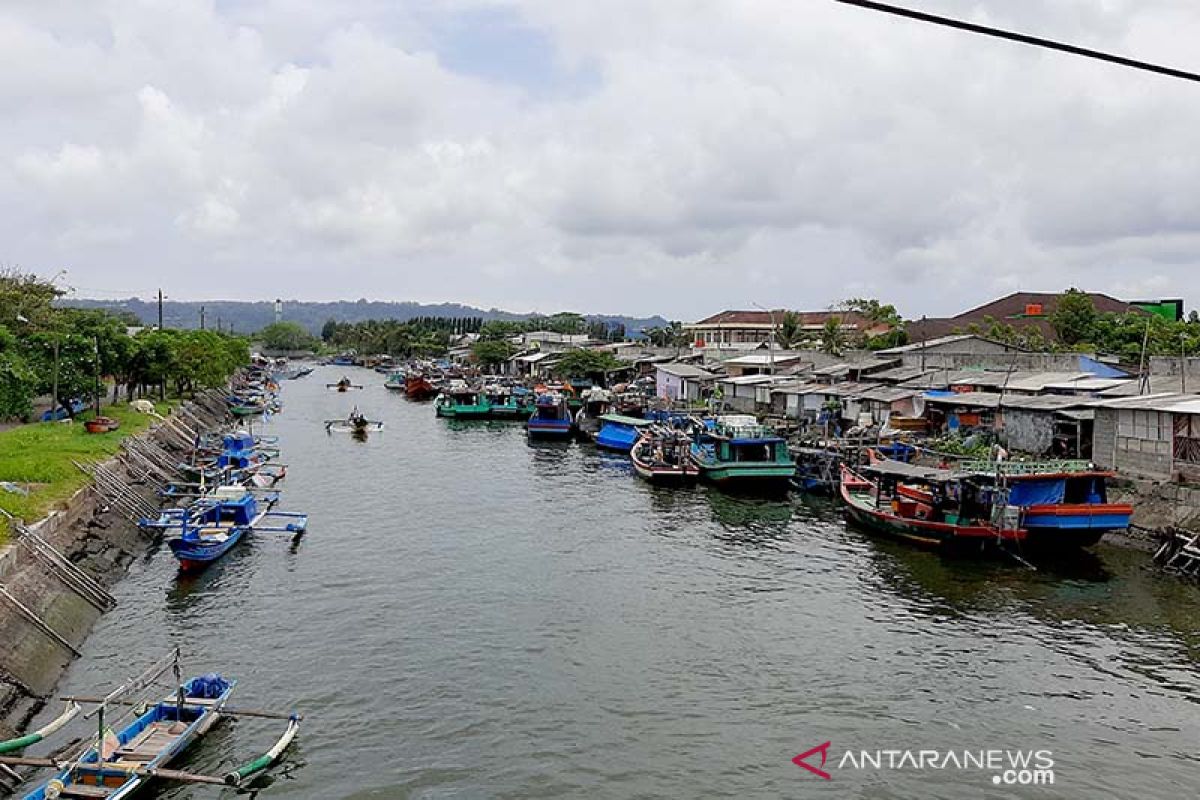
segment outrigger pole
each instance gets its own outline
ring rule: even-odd
[[[0,754],[10,753],[38,743],[51,736],[67,724],[77,716],[81,709],[80,705],[74,701],[67,701],[67,705],[63,713],[57,718],[42,728],[30,734],[17,738],[0,742]]]

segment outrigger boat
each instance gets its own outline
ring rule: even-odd
[[[300,715],[236,710],[227,705],[237,682],[212,673],[182,681],[178,647],[151,668],[103,698],[66,698],[68,708],[54,722],[31,735],[0,743],[0,754],[10,754],[50,737],[76,717],[95,718],[97,731],[93,744],[75,758],[67,760],[0,755],[0,765],[51,768],[57,773],[25,796],[25,800],[56,800],[60,798],[103,798],[107,800],[125,800],[156,780],[235,787],[276,763],[298,734]],[[244,716],[288,719],[285,733],[265,754],[222,776],[199,775],[168,767],[206,734],[224,717]],[[166,697],[154,698],[164,685],[158,680],[172,670],[175,686]],[[109,721],[118,723],[130,719],[119,731],[113,731]],[[83,705],[95,706],[81,715]]]
[[[565,397],[555,392],[547,392],[537,396],[534,406],[534,411],[526,423],[527,435],[531,438],[555,438],[564,439],[571,436],[573,425],[573,418]]]
[[[344,393],[352,389],[358,389],[360,390],[364,388],[362,385],[353,384],[348,377],[344,377],[335,383],[327,383],[326,388],[333,389],[340,393]]]
[[[326,420],[325,427],[328,432],[347,432],[355,434],[364,435],[370,430],[382,430],[384,423],[367,419],[356,407],[347,418],[339,420]]]
[[[386,390],[404,392],[406,391],[406,377],[404,372],[400,371],[391,371],[385,381],[384,386]]]
[[[644,431],[655,424],[649,420],[625,416],[617,414],[604,414],[599,418],[600,426],[594,437],[594,443],[600,448],[617,452],[628,453]]]
[[[148,530],[179,530],[179,535],[168,540],[168,545],[183,571],[197,571],[217,560],[231,549],[249,532],[282,532],[300,535],[307,529],[307,514],[272,511],[279,500],[279,493],[269,493],[259,497],[245,486],[219,486],[186,507],[164,510],[157,519],[141,519],[139,526]],[[287,520],[281,525],[265,525],[272,517]]]
[[[712,430],[700,432],[690,448],[693,462],[699,470],[701,479],[721,487],[747,489],[768,492],[786,492],[796,467],[790,456],[786,441],[758,423],[755,417],[748,415],[725,415],[717,418]]]
[[[652,484],[663,485],[678,485],[690,482],[699,477],[699,470],[690,457],[691,436],[682,430],[657,426],[642,431],[641,435],[630,451],[630,459],[637,474]]]

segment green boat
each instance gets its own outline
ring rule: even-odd
[[[437,397],[435,401],[435,412],[437,417],[456,419],[483,419],[491,416],[492,406],[488,399],[480,392],[464,386],[452,386]]]
[[[490,417],[494,419],[520,421],[524,421],[528,419],[533,410],[532,396],[528,394],[519,395],[500,392],[495,392],[488,395],[486,399],[490,406]]]
[[[747,415],[718,416],[714,427],[699,434],[691,447],[691,457],[703,480],[723,488],[749,490],[773,493],[785,493],[795,472],[795,465],[791,458],[786,441],[758,423],[755,417]]]

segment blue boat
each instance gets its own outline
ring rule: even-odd
[[[655,423],[649,420],[625,416],[617,414],[605,414],[600,417],[600,430],[596,433],[594,441],[597,447],[618,452],[628,453],[644,431]]]
[[[260,498],[243,486],[221,486],[185,508],[165,510],[156,520],[142,520],[141,528],[162,530],[178,529],[179,535],[169,540],[168,545],[183,571],[196,571],[219,559],[236,545],[247,533],[255,530],[300,533],[306,529],[308,515],[271,511],[279,499],[278,493],[267,493]],[[271,517],[287,520],[281,525],[269,526],[263,524]]]
[[[42,422],[59,421],[66,419],[73,414],[78,414],[87,410],[88,404],[85,400],[79,399],[74,399],[70,402],[72,411],[68,413],[67,409],[60,405],[43,413],[40,418]]]
[[[181,685],[176,695],[156,703],[118,732],[107,731],[97,737],[97,743],[74,764],[60,771],[44,784],[25,796],[25,800],[51,800],[55,798],[104,798],[108,800],[125,800],[157,777],[170,779],[175,774],[164,768],[203,736],[218,722],[236,683],[214,674],[192,678]],[[100,727],[103,731],[103,706],[101,706]]]
[[[573,425],[572,415],[565,397],[556,393],[543,393],[536,398],[533,411],[526,424],[527,435],[531,438],[549,438],[566,439],[572,435]]]

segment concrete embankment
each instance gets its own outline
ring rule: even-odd
[[[63,672],[108,604],[107,589],[123,577],[132,561],[151,546],[153,540],[128,518],[129,500],[136,496],[148,506],[158,504],[154,495],[159,484],[148,465],[123,454],[104,463],[102,468],[111,478],[119,478],[129,493],[119,504],[90,485],[79,492],[63,508],[27,528],[27,536],[16,528],[8,545],[0,551],[0,741],[22,731],[45,704]],[[188,403],[165,423],[160,422],[135,438],[165,454],[181,459],[187,446],[186,432],[209,429],[223,421],[223,408],[211,402]],[[0,795],[4,790],[4,775],[0,770]]]

